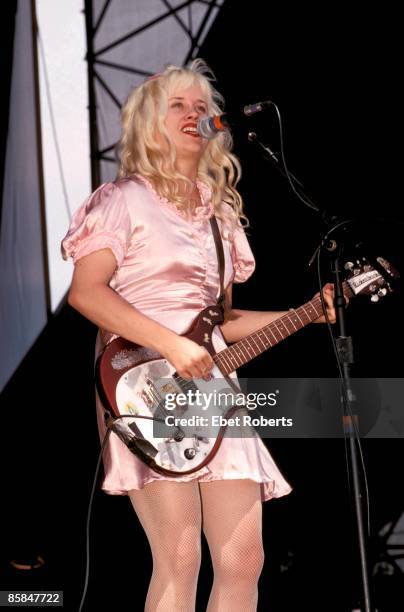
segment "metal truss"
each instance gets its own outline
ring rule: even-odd
[[[197,56],[207,32],[207,25],[218,12],[222,6],[225,0],[186,0],[174,6],[172,5],[173,0],[160,0],[162,11],[160,15],[137,28],[117,38],[105,46],[98,49],[95,48],[95,37],[100,27],[107,18],[107,12],[115,0],[106,0],[95,23],[93,16],[93,0],[84,0],[85,8],[87,47],[86,59],[88,67],[90,129],[92,185],[94,189],[100,182],[100,160],[116,163],[116,161],[112,154],[116,147],[116,143],[112,143],[100,149],[99,144],[97,122],[97,107],[95,82],[104,91],[116,107],[119,113],[123,103],[99,72],[98,67],[102,66],[146,77],[153,74],[142,67],[109,61],[103,57],[108,51],[149,30],[157,24],[173,17],[182,29],[189,42],[189,49],[183,61],[183,65],[193,58]],[[199,14],[201,5],[206,7],[205,13],[197,25],[195,24],[194,11],[198,4]],[[179,13],[187,8],[187,17],[186,21]]]

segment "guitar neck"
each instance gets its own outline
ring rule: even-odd
[[[214,360],[223,374],[228,375],[239,367],[247,363],[256,357],[320,317],[323,313],[322,305],[320,296],[319,296],[297,308],[290,311],[286,314],[261,328],[239,341],[224,349],[215,355]],[[344,295],[352,296],[352,292],[348,284],[344,281],[343,286]]]

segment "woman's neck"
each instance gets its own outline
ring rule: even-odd
[[[195,208],[201,204],[201,199],[198,187],[197,186],[197,167],[195,167],[195,164],[185,164],[177,163],[177,170],[183,175],[190,180],[193,186],[189,192],[189,187],[186,187],[186,191],[182,194],[187,197],[187,203],[185,211],[188,220],[191,220],[194,212]]]
[[[196,164],[194,159],[176,159],[176,168],[182,175],[186,177],[194,184],[196,183],[198,172],[198,165]]]

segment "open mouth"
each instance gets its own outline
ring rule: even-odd
[[[181,130],[182,133],[186,134],[195,138],[200,138],[200,136],[197,130],[196,125],[185,125]]]

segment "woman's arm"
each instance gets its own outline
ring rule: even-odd
[[[80,259],[76,262],[71,286],[68,297],[69,304],[91,321],[101,328],[137,344],[156,350],[174,366],[179,374],[185,378],[200,377],[213,367],[213,361],[206,349],[192,341],[175,333],[171,330],[144,315],[108,286],[116,268],[116,260],[110,249],[100,249]]]
[[[260,328],[270,323],[288,312],[286,311],[260,311],[238,310],[232,308],[232,283],[229,284],[225,291],[226,297],[225,323],[221,325],[220,328],[227,343],[233,343],[245,337]]]
[[[122,297],[108,286],[116,268],[116,260],[110,249],[102,249],[80,259],[76,262],[72,281],[68,297],[68,303],[100,328],[123,337],[130,341],[149,347],[159,352],[163,343],[173,338],[176,334],[147,317],[134,308]]]
[[[231,343],[236,342],[271,322],[288,313],[288,311],[260,311],[238,310],[232,308],[232,283],[230,283],[226,289],[226,316],[225,321],[220,328],[227,343]],[[332,284],[329,283],[324,286],[324,297],[327,307],[327,313],[331,323],[335,323],[335,312],[333,304],[334,289]],[[315,320],[314,323],[320,323],[326,321],[324,315]]]

